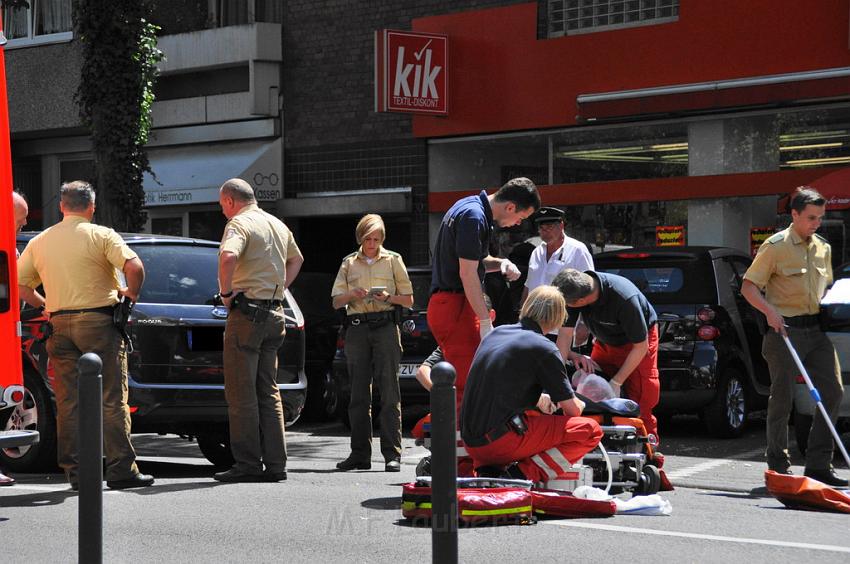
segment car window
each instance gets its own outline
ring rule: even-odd
[[[631,281],[645,294],[666,294],[677,293],[682,289],[684,282],[684,274],[681,268],[675,267],[647,267],[645,268],[619,268],[605,269],[605,272],[616,274],[627,278]]]
[[[132,245],[133,249],[139,256],[145,267],[145,279],[140,298],[140,302],[155,303],[198,305],[211,304],[212,297],[218,292],[217,277],[218,258],[216,247],[209,247],[174,244],[160,244],[156,245]]]
[[[419,273],[411,272],[409,275],[414,291],[414,302],[413,309],[419,310],[423,310],[427,309],[428,304],[430,297],[430,292],[431,276],[430,272],[424,273]]]

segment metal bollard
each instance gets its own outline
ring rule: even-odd
[[[78,550],[79,562],[89,564],[100,564],[102,560],[102,528],[103,446],[102,390],[101,359],[95,353],[86,353],[78,360],[77,367],[79,372],[78,387],[78,409],[79,423],[78,434],[79,468],[78,473],[79,494],[78,525],[79,529]]]
[[[440,362],[433,367],[431,374],[433,385],[431,392],[431,440],[432,461],[431,465],[432,481],[432,562],[442,564],[456,564],[458,560],[458,540],[457,531],[458,523],[457,500],[456,415],[456,390],[455,385],[456,373],[454,368],[449,362]]]

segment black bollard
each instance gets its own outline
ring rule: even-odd
[[[456,390],[455,385],[456,373],[454,368],[449,362],[440,362],[433,367],[431,374],[433,385],[431,392],[431,435],[432,513],[432,562],[442,564],[456,564],[458,560],[458,543],[457,530],[458,524],[457,501],[456,414]]]
[[[79,468],[78,472],[79,496],[78,524],[79,528],[78,551],[79,563],[98,564],[102,562],[102,501],[103,473],[102,452],[103,448],[102,417],[102,361],[95,353],[86,353],[78,360],[77,367],[79,372],[78,387],[78,409],[79,423],[78,434]]]

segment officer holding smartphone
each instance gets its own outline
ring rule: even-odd
[[[381,450],[387,472],[400,472],[401,436],[401,418],[398,368],[402,353],[399,328],[396,322],[395,307],[411,307],[413,303],[413,289],[401,256],[384,248],[385,228],[382,218],[376,214],[368,214],[359,221],[355,233],[360,249],[344,258],[332,290],[333,307],[346,309],[345,351],[351,386],[349,413],[351,428],[351,453],[348,458],[338,463],[337,468],[342,471],[371,468],[371,447],[372,433],[371,410],[371,384],[374,378],[381,390],[381,427],[380,432]]]

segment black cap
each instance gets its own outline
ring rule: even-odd
[[[558,222],[563,221],[564,217],[564,212],[558,208],[550,207],[541,207],[534,215],[533,220],[535,224]]]

